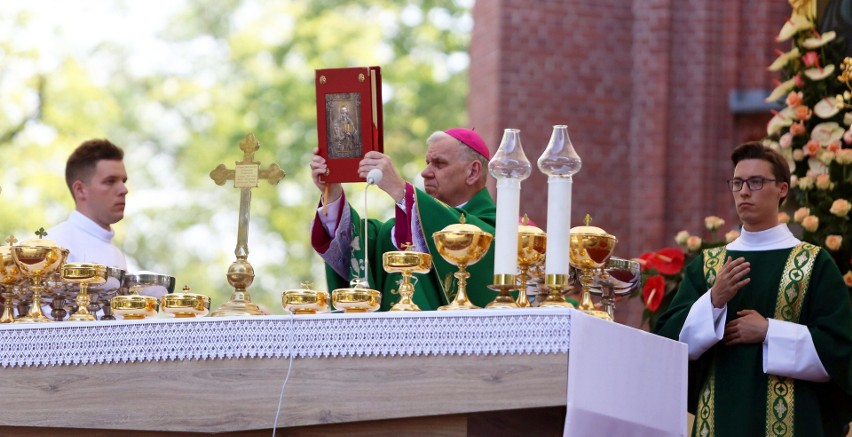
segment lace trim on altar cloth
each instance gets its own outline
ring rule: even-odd
[[[0,324],[0,367],[52,366],[233,358],[346,357],[536,354],[566,353],[569,348],[571,310],[534,308],[514,310],[485,310],[411,313],[332,314],[290,316],[232,317],[188,319],[153,319],[137,321],[63,322],[36,324]]]

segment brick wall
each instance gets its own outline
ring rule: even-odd
[[[592,214],[594,224],[619,237],[617,256],[630,257],[671,244],[678,229],[700,233],[704,215],[720,215],[732,226],[737,223],[730,196],[723,186],[730,173],[729,152],[740,142],[761,137],[770,113],[737,115],[730,110],[727,97],[733,89],[772,89],[777,76],[765,69],[776,57],[774,38],[790,11],[786,1],[772,0],[706,2],[702,0],[505,0],[475,2],[471,49],[469,125],[475,126],[495,151],[505,128],[519,128],[524,149],[535,171],[522,185],[521,210],[546,229],[546,178],[534,164],[546,146],[553,124],[567,124],[574,147],[583,160],[583,168],[574,178],[573,205],[570,226],[578,225],[586,213]]]

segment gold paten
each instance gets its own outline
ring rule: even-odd
[[[402,276],[402,281],[399,286],[398,292],[400,295],[400,300],[390,308],[390,311],[420,311],[420,308],[412,301],[412,297],[415,290],[411,282],[412,273],[426,274],[431,270],[431,266],[432,258],[430,254],[410,250],[412,246],[410,244],[406,244],[403,251],[390,251],[383,254],[383,267],[386,272],[393,273],[400,273]]]
[[[185,285],[182,292],[165,295],[160,300],[163,313],[178,318],[184,318],[203,317],[209,313],[210,305],[210,298],[204,295],[191,293],[189,286]]]
[[[605,266],[615,247],[617,239],[600,228],[591,226],[591,216],[587,214],[585,220],[585,226],[578,226],[570,229],[570,263],[582,271],[579,279],[582,285],[582,296],[579,309],[593,316],[608,320],[613,320],[606,311],[597,310],[591,300],[590,289],[598,270]]]
[[[381,292],[369,288],[367,281],[357,278],[350,281],[351,288],[341,288],[333,290],[332,295],[332,303],[335,309],[341,310],[346,313],[355,313],[370,312],[378,310],[381,305]]]
[[[11,247],[12,257],[23,275],[31,280],[32,298],[30,308],[27,315],[16,319],[16,322],[29,323],[54,321],[45,316],[41,308],[41,293],[44,289],[43,278],[60,270],[69,252],[67,249],[62,248],[55,242],[41,238],[46,235],[42,227],[36,233],[40,238],[25,241],[19,245]]]
[[[156,316],[158,309],[158,299],[152,296],[144,296],[137,294],[142,286],[138,284],[131,287],[128,294],[116,296],[110,299],[110,304],[113,314],[121,319],[130,320],[138,320]]]
[[[107,267],[104,265],[88,263],[67,263],[62,266],[61,272],[61,276],[64,282],[75,284],[79,284],[79,291],[75,300],[77,307],[77,311],[69,317],[69,321],[94,321],[97,319],[88,310],[88,306],[91,301],[87,291],[88,285],[96,285],[105,283],[107,279]]]
[[[276,164],[272,164],[266,169],[260,169],[260,163],[254,160],[254,153],[259,149],[260,145],[254,135],[250,133],[240,142],[239,147],[244,153],[243,160],[235,163],[235,170],[229,170],[221,163],[209,174],[217,185],[222,185],[229,180],[234,180],[234,187],[240,189],[240,204],[237,243],[234,253],[237,259],[229,267],[226,277],[229,283],[234,289],[230,299],[210,315],[215,316],[238,316],[261,315],[265,314],[257,305],[251,302],[251,298],[247,288],[252,284],[254,277],[254,269],[247,260],[249,252],[247,243],[251,196],[251,189],[256,188],[260,180],[267,180],[271,185],[275,185],[287,174]]]
[[[6,246],[0,246],[0,289],[2,289],[2,296],[4,300],[4,307],[2,315],[0,318],[0,323],[10,323],[14,322],[14,314],[12,305],[14,294],[14,287],[23,277],[12,256],[11,250],[11,246],[16,241],[14,237],[10,235],[6,241],[11,245]]]
[[[316,290],[312,289],[313,284],[308,281],[301,283],[301,289],[294,289],[282,291],[281,301],[284,309],[294,314],[312,314],[328,312],[329,308],[330,297],[328,291]]]
[[[449,225],[442,230],[434,233],[433,237],[438,253],[449,263],[458,266],[458,270],[454,275],[458,281],[458,292],[454,300],[450,304],[439,307],[438,310],[453,310],[478,309],[479,307],[470,302],[466,293],[466,284],[470,274],[466,270],[467,266],[472,265],[479,261],[487,252],[493,239],[493,235],[471,224],[466,224],[464,215],[460,215],[460,223]]]

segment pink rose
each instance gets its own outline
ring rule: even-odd
[[[838,235],[828,235],[825,240],[825,247],[832,251],[836,251],[840,249],[843,240],[842,236]]]
[[[802,149],[794,149],[792,155],[794,161],[801,161],[804,159],[805,155]]]
[[[834,184],[830,179],[829,175],[825,174],[819,174],[816,179],[816,185],[817,189],[822,190],[828,190],[833,188]]]
[[[796,122],[798,123],[793,123],[790,127],[789,132],[794,136],[802,135],[806,132],[806,128],[802,122]]]
[[[847,144],[852,144],[852,129],[848,130],[843,134],[843,141]]]
[[[688,238],[687,243],[687,249],[694,252],[700,250],[702,244],[702,240],[700,237],[696,236],[693,235]]]
[[[689,232],[685,230],[682,230],[676,234],[675,239],[676,243],[682,246],[684,246],[687,242],[687,241],[690,236]]]
[[[826,149],[830,152],[835,153],[841,149],[841,144],[837,141],[832,141],[827,145]]]
[[[797,223],[801,223],[804,218],[810,215],[810,209],[806,207],[801,207],[794,212],[794,221]]]
[[[835,158],[838,163],[842,165],[847,165],[852,164],[852,149],[842,149],[836,153],[836,157]]]
[[[852,271],[848,271],[843,277],[845,284],[848,287],[852,287]]]
[[[795,117],[797,120],[804,121],[810,119],[812,112],[808,106],[804,105],[800,105],[795,108]]]
[[[716,216],[707,216],[704,220],[705,226],[707,230],[712,231],[716,230],[723,226],[725,222],[724,220]]]
[[[813,215],[809,215],[802,220],[802,226],[806,231],[813,232],[817,230],[819,226],[819,218]]]
[[[805,145],[804,149],[804,153],[809,156],[814,157],[816,156],[818,152],[822,150],[821,146],[817,141],[811,140]]]
[[[803,100],[803,93],[799,92],[791,91],[788,95],[786,99],[786,104],[790,107],[795,107],[802,104]]]
[[[739,232],[735,230],[731,230],[725,234],[725,240],[728,244],[729,243],[735,240],[740,236]]]
[[[779,138],[779,144],[781,148],[786,149],[790,148],[792,144],[793,135],[789,132],[787,132]]]
[[[832,204],[829,212],[841,218],[846,217],[850,210],[852,210],[852,204],[848,201],[844,199],[836,199]]]
[[[778,217],[778,219],[779,223],[786,224],[790,222],[790,217],[787,213],[783,212],[779,212]]]

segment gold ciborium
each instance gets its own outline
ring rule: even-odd
[[[176,318],[184,318],[203,317],[209,313],[210,305],[210,298],[201,294],[190,293],[190,286],[184,285],[182,292],[163,295],[160,300],[163,313]]]
[[[341,288],[333,290],[332,295],[332,303],[335,309],[341,310],[345,313],[359,313],[376,311],[380,308],[382,295],[378,290],[370,289],[367,281],[361,278],[355,278],[350,283],[350,288]]]
[[[465,217],[461,214],[460,223],[449,225],[442,230],[434,233],[433,237],[438,253],[449,263],[457,266],[458,270],[454,275],[458,282],[458,291],[454,300],[450,304],[439,307],[438,310],[454,310],[475,309],[480,308],[470,302],[466,293],[467,278],[471,275],[466,270],[467,266],[475,264],[487,253],[493,238],[492,234],[483,231],[475,225],[465,223]]]
[[[88,307],[91,302],[87,289],[89,285],[96,285],[105,283],[107,279],[107,267],[99,264],[85,263],[65,263],[61,269],[61,277],[64,282],[74,284],[78,284],[79,290],[75,299],[77,306],[77,311],[69,317],[69,321],[95,321],[96,317],[88,311]]]
[[[115,296],[110,299],[110,305],[112,312],[117,318],[127,320],[139,320],[156,316],[158,309],[158,301],[156,297],[139,295],[139,291],[143,288],[141,284],[135,284],[129,288],[129,294]]]
[[[602,229],[591,225],[591,217],[587,214],[585,220],[585,226],[575,226],[570,231],[570,263],[581,271],[579,280],[582,285],[582,296],[579,309],[593,316],[609,320],[613,319],[604,311],[596,310],[591,299],[590,290],[597,271],[605,266],[615,247],[617,240],[614,236],[607,233]]]
[[[537,267],[543,266],[546,250],[546,243],[547,239],[546,234],[543,230],[535,226],[530,225],[526,213],[522,219],[518,229],[518,263],[520,288],[516,302],[518,307],[529,307],[531,306],[526,293],[527,282],[535,278],[533,272],[538,271]]]
[[[11,246],[0,246],[0,289],[2,289],[2,295],[4,302],[4,307],[2,315],[0,318],[0,323],[10,323],[14,322],[13,300],[14,295],[13,290],[16,285],[23,277],[12,256],[11,250]],[[14,237],[10,236],[8,242],[14,243]]]
[[[412,273],[426,274],[431,270],[431,263],[432,259],[430,254],[410,250],[412,246],[407,243],[402,251],[390,251],[383,254],[383,267],[386,272],[391,273],[400,273],[403,277],[398,289],[400,300],[390,308],[390,311],[420,311],[420,308],[412,300],[412,296],[415,290],[414,286],[411,282]]]
[[[67,249],[61,248],[56,242],[40,238],[25,241],[19,245],[12,246],[11,251],[13,259],[23,275],[31,280],[32,298],[30,307],[27,315],[16,319],[16,322],[32,323],[37,322],[50,322],[54,321],[45,316],[42,310],[41,294],[44,289],[43,278],[58,271],[64,262],[69,252]],[[41,237],[47,234],[41,228],[37,234]]]
[[[294,314],[309,314],[324,313],[329,311],[329,304],[330,300],[329,293],[326,291],[312,289],[312,282],[307,281],[300,284],[302,288],[286,290],[282,293],[281,301],[284,309]]]

